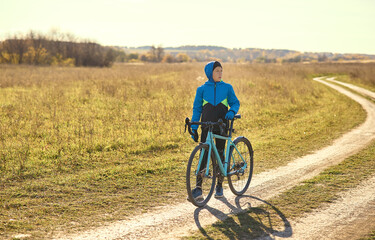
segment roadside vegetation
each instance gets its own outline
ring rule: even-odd
[[[45,67],[19,65],[0,65],[0,237],[8,237],[20,233],[29,233],[34,238],[46,238],[56,231],[66,231],[122,219],[151,209],[155,206],[185,201],[185,173],[187,159],[195,144],[184,130],[184,119],[191,116],[193,99],[197,87],[205,82],[202,63],[183,64],[116,64],[111,68]],[[282,165],[295,158],[327,145],[334,139],[365,120],[365,112],[357,103],[318,83],[311,81],[313,74],[335,73],[350,74],[351,69],[360,68],[363,74],[371,71],[372,64],[355,64],[342,66],[338,64],[295,65],[233,64],[224,64],[224,80],[232,84],[241,103],[240,113],[244,117],[235,124],[236,134],[248,136],[255,150],[256,173]]]

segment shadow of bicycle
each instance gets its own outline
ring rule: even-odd
[[[198,228],[205,238],[209,239],[213,239],[217,238],[217,232],[220,232],[230,239],[251,239],[259,237],[263,239],[274,239],[274,236],[286,238],[292,236],[292,229],[290,223],[284,215],[278,208],[263,200],[253,196],[243,195],[235,198],[235,206],[229,202],[228,202],[226,198],[220,200],[229,207],[231,213],[227,214],[219,210],[208,206],[195,209],[194,216],[195,222]],[[199,215],[202,210],[206,210],[216,217],[219,221],[215,223],[208,229],[203,228],[199,220]],[[251,207],[251,201],[260,203],[258,204],[253,204],[260,207]],[[232,216],[237,213],[236,217]]]

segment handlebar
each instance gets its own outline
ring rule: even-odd
[[[188,131],[190,135],[194,135],[191,129],[191,127],[192,123],[190,123],[190,119],[187,117],[185,120],[185,131],[186,133],[186,129],[188,126]]]
[[[221,135],[225,135],[225,130],[226,124],[220,118],[218,122],[190,122],[190,120],[191,119],[187,118],[185,120],[185,133],[188,126],[188,133],[189,131],[190,135],[194,135],[194,134],[191,129],[191,125],[199,125],[212,127],[217,126],[219,126]],[[238,114],[236,115],[235,115],[231,122],[229,131],[229,135],[230,137],[233,131],[233,123],[235,119],[240,119],[241,117],[242,116]]]
[[[193,135],[193,133],[191,129],[191,125],[199,125],[212,127],[217,126],[219,126],[221,130],[221,128],[225,128],[226,124],[220,118],[218,122],[190,122],[190,120],[191,119],[187,118],[185,120],[185,133],[186,131],[186,127],[188,127],[188,133],[189,131],[190,135]]]

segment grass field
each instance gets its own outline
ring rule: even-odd
[[[130,215],[146,211],[154,206],[175,202],[185,201],[185,171],[188,157],[195,144],[184,131],[184,118],[191,115],[195,89],[204,82],[203,63],[180,64],[115,65],[111,68],[64,68],[0,65],[0,237],[8,237],[18,233],[30,233],[35,238],[44,238],[55,231],[82,228],[104,222],[123,219]],[[314,74],[338,73],[350,75],[360,69],[357,78],[370,75],[374,65],[364,64],[332,65],[255,65],[224,64],[224,81],[231,83],[241,103],[240,113],[243,117],[235,126],[237,134],[247,136],[252,142],[255,152],[255,173],[282,165],[294,158],[326,145],[341,134],[364,120],[365,114],[359,105],[334,91],[311,80]],[[364,77],[364,85],[371,86],[373,79]]]

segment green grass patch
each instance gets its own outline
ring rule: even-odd
[[[369,234],[368,235],[368,236],[361,238],[359,239],[362,240],[374,240],[375,238],[375,230],[374,230]]]
[[[355,187],[362,181],[375,174],[375,141],[369,146],[360,152],[346,159],[338,165],[329,168],[310,180],[305,181],[299,185],[271,199],[266,203],[254,208],[250,208],[247,212],[239,214],[235,216],[230,216],[223,221],[216,222],[213,225],[197,231],[185,239],[226,239],[224,238],[234,239],[253,238],[265,235],[277,234],[277,232],[288,234],[287,227],[290,221],[298,218],[316,209],[320,208],[325,204],[330,203],[336,200],[341,192]],[[369,235],[369,239],[372,239],[373,235]],[[254,198],[259,201],[265,201]]]

